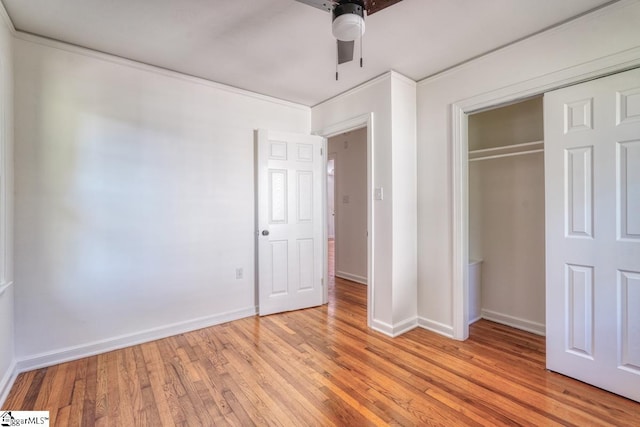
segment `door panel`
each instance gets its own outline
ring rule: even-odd
[[[640,69],[626,72],[551,92],[544,96],[545,138],[547,329],[547,368],[636,400],[640,399]]]
[[[618,201],[618,237],[621,239],[640,240],[640,210],[640,169],[634,166],[640,165],[640,139],[632,141],[619,142],[617,156],[618,163],[617,168],[619,172]]]
[[[258,272],[259,314],[263,315],[315,306],[322,304],[323,249],[322,173],[322,158],[321,151],[324,141],[321,137],[260,130],[257,134],[256,145],[256,156],[258,203],[257,209],[258,221]]]

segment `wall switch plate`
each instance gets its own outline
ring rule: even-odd
[[[374,199],[377,200],[383,200],[383,188],[381,187],[374,189]]]
[[[349,195],[344,195],[342,199],[342,200],[344,204],[348,204],[350,202],[350,198]]]
[[[237,268],[236,271],[236,279],[238,280],[243,278],[243,268]]]

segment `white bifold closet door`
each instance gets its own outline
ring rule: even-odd
[[[640,402],[640,68],[548,93],[544,99],[545,140],[547,368],[635,400]]]

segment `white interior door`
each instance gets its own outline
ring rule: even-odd
[[[323,301],[323,264],[324,250],[323,225],[324,215],[322,197],[324,182],[322,151],[324,141],[322,137],[260,130],[257,132],[258,252],[259,315],[264,315],[321,305]]]
[[[548,93],[544,100],[545,145],[546,227],[546,262],[547,368],[640,402],[640,68],[626,72]]]

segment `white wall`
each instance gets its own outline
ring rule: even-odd
[[[469,115],[468,122],[468,147],[470,151],[475,150],[499,147],[510,145],[542,141],[544,137],[543,108],[542,96],[502,107]]]
[[[367,128],[362,128],[329,138],[328,143],[328,150],[329,156],[335,155],[335,228],[336,232],[335,249],[335,275],[347,279],[366,284],[367,280]]]
[[[372,300],[368,301],[372,311],[372,327],[387,334],[396,335],[416,326],[416,306],[415,299],[416,291],[415,270],[415,247],[411,245],[411,239],[415,237],[415,197],[416,167],[411,154],[415,152],[415,83],[395,72],[390,72],[312,108],[312,129],[316,132],[365,114],[373,113],[373,183],[373,188],[382,188],[385,198],[373,202],[373,228],[374,239]]]
[[[545,291],[544,156],[542,152],[473,162],[469,164],[469,181],[478,181],[479,198],[470,197],[469,211],[470,219],[470,246],[473,234],[471,218],[480,213],[481,242],[475,242],[480,248],[479,253],[471,253],[469,258],[483,260],[481,267],[481,299],[482,317],[543,334],[545,330]]]
[[[311,109],[102,55],[20,34],[15,44],[16,220],[16,351],[24,366],[30,367],[201,326],[255,313],[254,264],[254,128],[309,133]],[[244,279],[235,280],[236,268],[244,268]]]
[[[417,178],[416,143],[417,138],[416,119],[417,111],[416,82],[399,75],[395,75],[391,82],[392,126],[393,210],[393,323],[398,330],[408,329],[417,322],[417,306],[416,302],[417,288]]]
[[[629,50],[640,48],[640,2],[636,0],[624,0],[609,7],[485,56],[418,83],[418,195],[418,312],[437,332],[453,335],[453,263],[452,244],[453,214],[451,104],[489,93],[515,93],[539,82],[551,73],[559,73],[568,78],[577,79],[584,68],[578,68],[590,61],[616,54],[632,59],[638,55]]]
[[[12,382],[14,367],[14,311],[13,266],[13,140],[13,42],[10,25],[6,24],[9,19],[4,16],[0,17],[0,404],[2,404]],[[4,10],[0,10],[0,16],[5,14]]]

